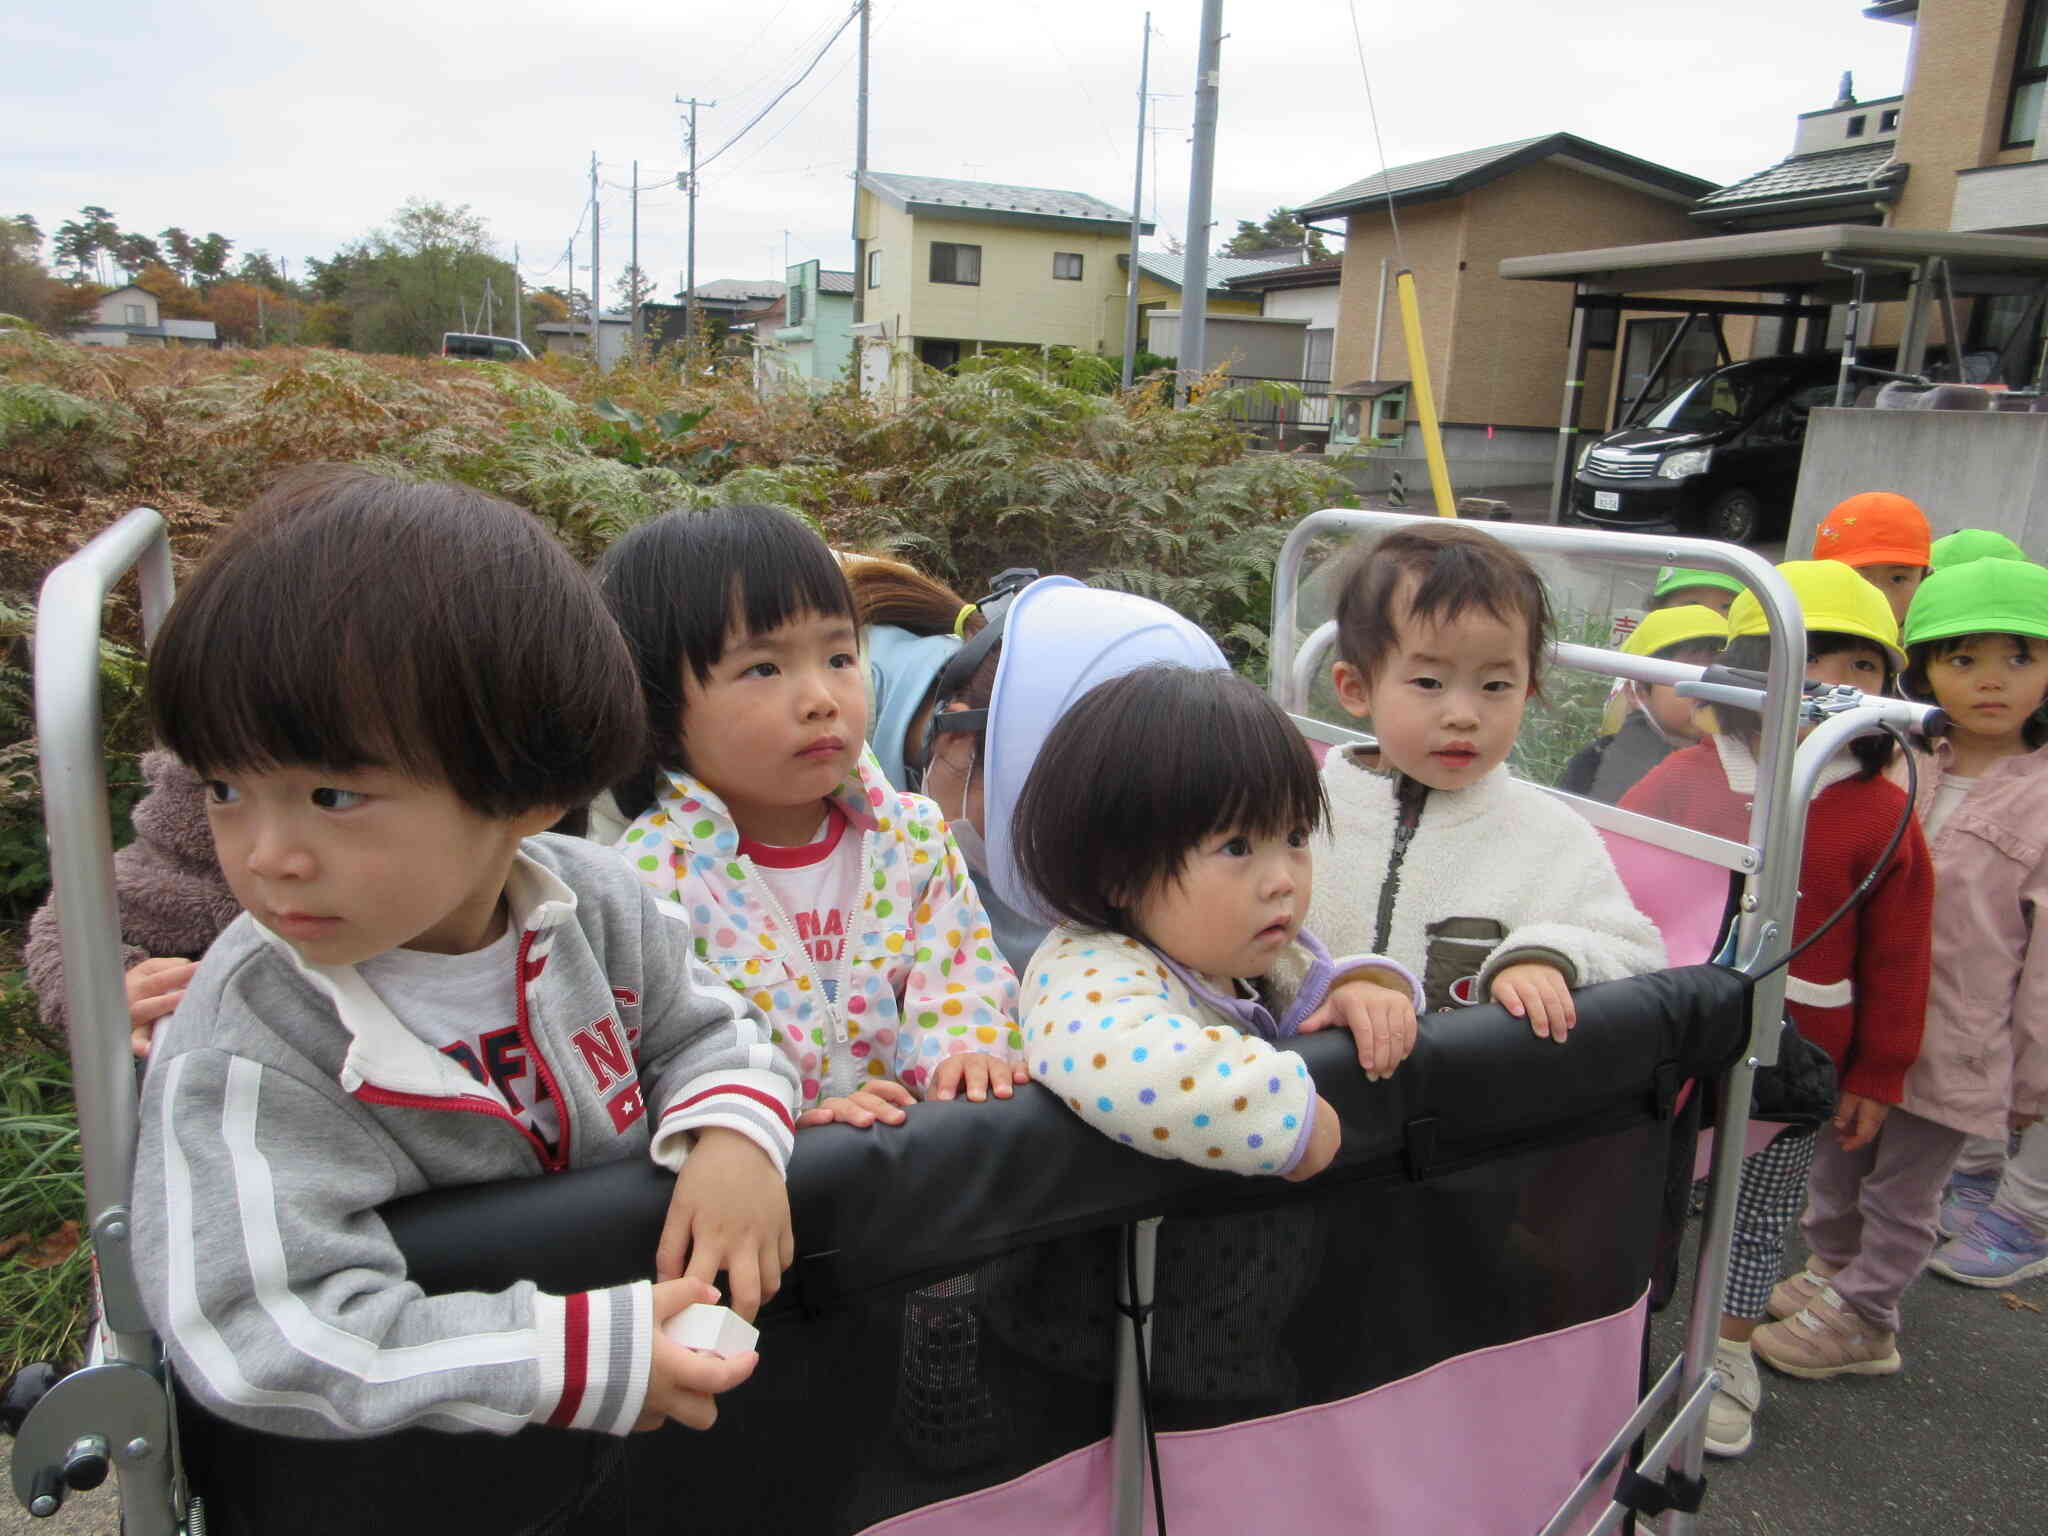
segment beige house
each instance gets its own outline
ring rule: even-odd
[[[1095,353],[1121,349],[1126,276],[1117,259],[1130,248],[1130,213],[1084,193],[868,171],[859,180],[855,227],[860,270],[856,271],[854,342],[861,352],[863,388],[903,398],[914,385],[914,362],[945,369],[968,355],[1003,347],[1059,345]]]
[[[1642,243],[1695,236],[1688,212],[1716,184],[1565,133],[1555,133],[1397,167],[1338,188],[1291,210],[1304,223],[1342,219],[1346,239],[1334,332],[1332,393],[1342,396],[1350,385],[1409,380],[1413,377],[1390,275],[1404,263],[1415,272],[1428,369],[1446,444],[1463,487],[1545,480],[1555,442],[1558,391],[1573,295],[1499,277],[1502,257],[1585,247]],[[1614,388],[1614,351],[1597,353],[1585,384],[1588,400],[1606,401]],[[1398,248],[1389,223],[1390,198],[1400,225]]]
[[[80,345],[106,348],[192,346],[213,348],[219,345],[216,324],[210,320],[163,318],[157,296],[141,286],[129,285],[106,294],[98,301],[90,318],[69,329],[69,338]]]
[[[2048,234],[2048,0],[1888,0],[1862,6],[1864,18],[1913,28],[1905,88],[1899,96],[1858,101],[1846,75],[1833,106],[1800,116],[1789,157],[1702,200],[1693,216],[1704,232],[1729,233],[1802,225],[1858,223],[1962,233]],[[1965,353],[2006,353],[1999,366],[2015,386],[2036,377],[2041,362],[2038,337],[2011,346],[2013,328],[2027,319],[2025,295],[1975,299],[1965,289],[1956,295]],[[1882,349],[1900,340],[1904,305],[1879,305],[1864,338]],[[1945,339],[1929,356],[1936,366],[1946,366]],[[1829,339],[1838,340],[1843,326],[1838,314]]]

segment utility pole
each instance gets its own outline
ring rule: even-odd
[[[870,36],[870,0],[858,0],[859,15],[856,144],[856,167],[853,209],[853,232],[855,258],[853,322],[859,324],[865,321],[865,293],[867,286],[865,241],[860,229],[860,202],[861,184],[868,167],[868,127]],[[902,259],[908,262],[907,251]]]
[[[638,258],[638,159],[632,161],[631,196],[631,259],[629,269],[631,276],[631,335],[636,348],[644,338],[644,323],[640,289],[641,276]]]
[[[519,247],[515,241],[513,264],[513,272],[515,283],[514,316],[514,339],[523,343],[523,276],[519,263]]]
[[[684,306],[685,310],[684,339],[686,360],[693,360],[697,343],[695,282],[695,245],[698,180],[696,169],[697,145],[697,112],[700,107],[715,108],[718,102],[676,97],[675,102],[689,108],[685,145],[688,162],[685,185],[687,190],[687,222]]]
[[[1189,226],[1183,262],[1179,395],[1184,399],[1188,386],[1206,371],[1206,302],[1215,139],[1218,115],[1222,0],[1203,0],[1195,96],[1194,132],[1189,201]]]
[[[1150,11],[1145,14],[1145,28],[1141,56],[1141,77],[1138,95],[1137,152],[1131,216],[1130,242],[1121,384],[1126,391],[1132,387],[1135,355],[1137,350],[1138,304],[1144,175],[1146,115],[1148,102]]]
[[[597,156],[593,150],[591,157],[590,181],[591,247],[590,310],[591,360],[602,371],[601,333],[602,311],[601,301],[600,232],[600,210]]]

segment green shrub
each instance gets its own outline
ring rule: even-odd
[[[90,1305],[89,1245],[80,1244],[52,1267],[23,1262],[69,1222],[81,1221],[84,1209],[83,1181],[67,1059],[60,1053],[21,1035],[13,1025],[24,1012],[32,1017],[34,1009],[19,971],[0,972],[0,1239],[24,1238],[16,1254],[0,1259],[0,1380],[24,1364],[40,1360],[75,1363],[79,1358]]]

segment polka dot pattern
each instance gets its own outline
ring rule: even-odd
[[[1234,1022],[1208,1011],[1147,947],[1120,935],[1056,928],[1032,959],[1022,997],[1023,1032],[1042,1045],[1028,1061],[1034,1076],[1102,1133],[1145,1153],[1253,1175],[1278,1173],[1294,1163],[1314,1098],[1314,1087],[1299,1056],[1237,1029]]]
[[[696,953],[769,1018],[769,1038],[799,1068],[805,1108],[875,1078],[893,1078],[921,1093],[942,1061],[976,1051],[1011,1061],[1023,1058],[1016,979],[996,951],[989,921],[936,805],[921,796],[895,794],[864,751],[859,769],[832,797],[862,835],[865,858],[859,909],[851,914],[839,1011],[826,1001],[800,944],[783,942],[773,902],[739,849],[739,833],[719,795],[686,773],[670,772],[658,788],[657,804],[624,832],[617,847],[645,885],[688,910]]]

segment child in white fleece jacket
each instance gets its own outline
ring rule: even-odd
[[[1374,959],[1338,964],[1301,924],[1311,891],[1310,838],[1325,813],[1312,756],[1283,713],[1254,685],[1227,672],[1151,665],[1097,686],[1070,710],[1048,736],[1018,802],[1013,833],[1021,876],[1058,921],[1023,975],[1023,1035],[1030,1072],[1102,1133],[1148,1154],[1249,1174],[1305,1179],[1330,1164],[1341,1139],[1336,1115],[1286,1042],[1295,1035],[1342,1023],[1356,1036],[1360,1063],[1372,1077],[1388,1075],[1413,1046],[1418,990],[1405,971]]]
[[[1333,946],[1382,952],[1421,974],[1426,1008],[1439,1010],[1492,1000],[1529,1021],[1536,1035],[1562,1041],[1576,1019],[1570,988],[1660,969],[1666,960],[1657,928],[1632,904],[1596,831],[1573,812],[1504,768],[1540,671],[1549,629],[1548,601],[1539,576],[1522,556],[1488,533],[1433,522],[1396,530],[1354,556],[1338,602],[1340,660],[1332,668],[1339,700],[1352,715],[1370,719],[1378,746],[1332,753],[1322,775],[1331,808],[1322,882],[1309,916]]]

